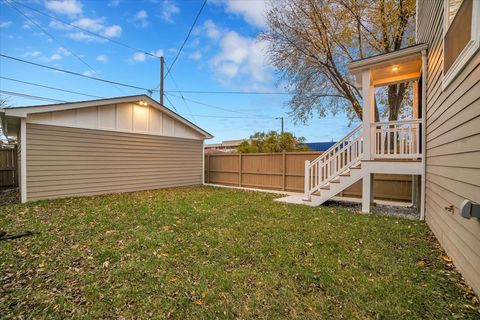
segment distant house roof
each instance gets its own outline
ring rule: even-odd
[[[236,140],[225,140],[220,143],[210,144],[205,144],[205,148],[209,149],[210,148],[220,148],[233,147],[237,147],[244,141],[250,141],[250,139],[240,139]]]
[[[335,144],[337,142],[312,142],[308,143],[304,143],[304,145],[308,146],[311,150],[316,151],[325,151],[327,150]]]

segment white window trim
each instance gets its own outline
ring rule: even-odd
[[[471,38],[449,69],[446,74],[442,64],[442,88],[444,91],[470,60],[480,47],[480,1],[474,0],[472,2],[472,17]],[[449,27],[448,20],[448,4],[449,0],[444,0],[444,17],[443,40],[443,52],[445,52],[445,37]]]

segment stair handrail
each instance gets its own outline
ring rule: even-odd
[[[320,162],[321,161],[329,155],[337,148],[344,143],[355,134],[363,128],[363,124],[360,124],[351,131],[343,138],[328,149],[324,152],[318,157],[317,158],[310,162],[310,166],[313,166],[316,162]]]
[[[320,171],[325,173],[324,167],[327,163],[331,166],[331,161],[336,153],[341,153],[355,143],[360,144],[362,137],[362,131],[363,127],[361,123],[351,131],[343,138],[328,149],[318,157],[311,162],[307,160],[305,163],[305,198],[308,199],[312,193],[318,190],[320,186],[330,181],[340,174],[344,169],[342,165],[342,169],[337,171],[326,179],[320,177]],[[363,147],[361,147],[357,150],[358,154],[357,158],[351,160],[346,166],[351,166],[360,158],[363,151]],[[311,181],[312,175],[316,182],[312,185]],[[351,141],[349,140],[358,133],[357,137]]]

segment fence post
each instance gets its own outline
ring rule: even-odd
[[[242,185],[242,154],[240,151],[239,156],[239,171],[238,169],[239,177],[238,176],[239,183],[239,187],[243,186]]]
[[[283,150],[282,155],[282,191],[285,191],[286,187],[286,152],[287,151]]]
[[[15,148],[13,150],[13,161],[12,165],[14,168],[13,175],[14,173],[14,186],[17,187],[18,187],[19,184],[17,183],[19,182],[18,177],[18,153],[17,146],[15,146]]]
[[[208,154],[207,157],[207,183],[210,183],[210,165],[211,167],[210,158],[210,154]]]

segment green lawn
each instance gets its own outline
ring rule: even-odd
[[[0,208],[0,229],[12,233],[32,231],[34,235],[0,241],[0,318],[177,318],[181,319],[244,318],[278,319],[282,318],[323,319],[332,318],[429,319],[478,318],[480,313],[460,280],[460,276],[445,263],[447,259],[423,222],[352,213],[344,209],[324,207],[313,208],[272,202],[275,195],[208,187],[194,187],[38,202]]]

